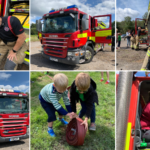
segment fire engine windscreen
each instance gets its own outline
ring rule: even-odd
[[[0,97],[0,113],[5,113],[3,114],[7,113],[5,114],[10,113],[27,113],[28,111],[28,103],[26,98],[22,98],[16,97],[17,98],[13,97]]]
[[[42,30],[43,33],[66,33],[75,32],[77,29],[77,14],[73,14],[74,16],[73,18],[71,15],[67,14],[65,15],[58,16],[54,17],[51,17],[45,18],[43,23]]]

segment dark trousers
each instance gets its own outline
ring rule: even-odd
[[[79,117],[82,118],[85,114],[87,109],[86,106],[85,102],[81,101],[80,101],[82,109],[81,110],[79,114]],[[93,108],[90,116],[91,122],[91,123],[95,123],[95,117],[96,119],[95,115],[96,116],[95,110],[95,106],[93,102]]]
[[[118,41],[118,47],[120,47],[121,41]]]
[[[48,122],[52,122],[56,120],[56,117],[55,112],[58,111],[54,108],[53,104],[49,103],[44,100],[40,94],[39,93],[39,98],[41,105],[47,114],[48,116]],[[59,112],[57,113],[60,115],[61,115]]]

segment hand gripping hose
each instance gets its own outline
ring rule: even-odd
[[[83,145],[85,136],[86,134],[85,126],[80,124],[84,121],[82,119],[78,118],[73,118],[69,123],[66,130],[66,140],[69,145],[78,146],[79,146]]]

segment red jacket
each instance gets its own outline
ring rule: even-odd
[[[150,101],[145,107],[142,113],[140,120],[141,125],[142,129],[150,130]]]

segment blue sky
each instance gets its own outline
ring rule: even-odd
[[[0,72],[0,88],[8,89],[19,90],[23,92],[29,92],[29,72]]]
[[[121,21],[124,20],[124,17],[129,16],[133,19],[132,20],[136,18],[142,18],[142,17],[148,9],[149,0],[117,0],[117,4],[116,2],[117,8],[116,15],[117,21]]]
[[[112,14],[112,21],[116,20],[115,19],[115,0],[93,0],[95,1],[87,0],[53,0],[41,0],[43,1],[37,0],[31,0],[31,23],[35,22],[36,20],[41,19],[44,14],[49,12],[52,8],[56,9],[61,8],[72,5],[77,5],[81,11],[85,12],[90,15],[92,16],[108,14]]]

